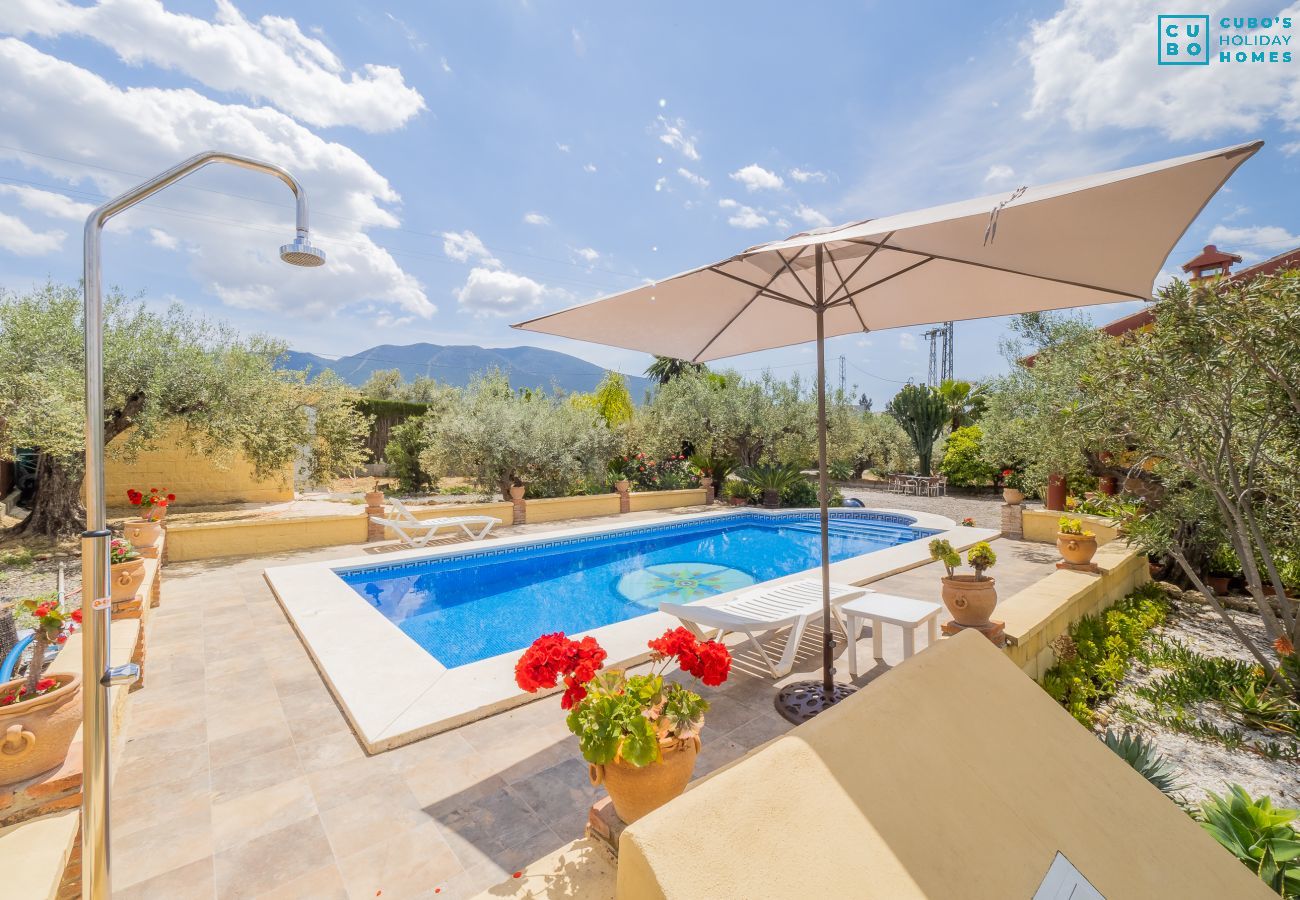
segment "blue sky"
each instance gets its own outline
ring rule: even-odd
[[[292,204],[279,183],[245,172],[208,170],[122,217],[106,238],[106,280],[161,304],[173,299],[240,327],[284,337],[295,349],[338,355],[382,343],[432,342],[548,346],[634,373],[647,363],[639,354],[510,331],[508,323],[671,274],[813,225],[855,220],[1259,138],[1268,144],[1206,209],[1164,267],[1170,272],[1211,240],[1257,260],[1300,244],[1300,62],[1173,68],[1155,66],[1155,17],[1165,6],[1133,0],[963,4],[840,3],[813,11],[780,3],[615,5],[589,2],[317,3],[198,2],[7,0],[0,5],[0,285],[20,291],[48,277],[69,282],[80,276],[80,227],[90,205],[199,150],[217,147],[272,159],[298,173],[312,197],[316,237],[332,264],[314,272],[288,269],[275,260],[275,248],[291,236]],[[925,377],[926,350],[920,328],[833,340],[828,356],[846,355],[848,380],[883,404],[903,380]],[[995,346],[1006,323],[994,320],[956,324],[956,372],[973,379],[1001,369]],[[812,371],[811,347],[736,358],[741,370]],[[1300,7],[1214,1],[1193,10],[1214,16],[1293,15],[1300,32]],[[1100,322],[1136,308],[1131,303],[1089,312]]]

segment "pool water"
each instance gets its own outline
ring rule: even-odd
[[[815,567],[821,564],[816,510],[775,515],[742,513],[537,542],[502,549],[481,549],[401,563],[334,570],[349,586],[448,668],[526,648],[539,635],[558,631],[573,634],[655,612],[661,601],[685,603]],[[875,512],[834,511],[831,518],[830,559],[838,561],[926,537],[936,532],[913,526],[909,517]]]

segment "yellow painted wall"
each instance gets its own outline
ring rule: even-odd
[[[526,500],[526,519],[529,524],[573,518],[619,514],[619,501],[617,493],[607,494],[556,498],[530,499]]]
[[[1058,850],[1109,900],[1150,900],[1161,896],[1188,900],[1267,900],[1276,896],[1185,813],[1096,739],[976,632],[966,632],[923,651],[816,718],[691,786],[686,793],[628,827],[620,839],[616,897],[620,900],[756,897],[1003,900],[1032,897]]]
[[[706,492],[702,489],[687,489],[682,490],[639,492],[631,492],[630,497],[630,511],[634,512],[705,504]]]
[[[1083,521],[1086,529],[1094,532],[1100,546],[1112,541],[1118,536],[1117,530],[1107,519],[1099,517],[1039,509],[1022,509],[1022,518],[1024,539],[1030,541],[1055,544],[1059,520],[1063,515],[1073,519],[1077,518]]]
[[[277,478],[261,481],[254,477],[251,464],[237,453],[227,469],[220,468],[207,457],[190,453],[176,441],[173,433],[160,437],[158,449],[141,452],[133,463],[114,457],[112,448],[126,437],[121,435],[110,445],[105,466],[106,497],[110,508],[128,508],[126,492],[130,487],[146,491],[154,487],[177,494],[177,506],[236,502],[275,502],[293,499],[293,467],[288,464]]]
[[[1113,542],[1099,548],[1093,562],[1106,571],[1101,575],[1064,570],[1055,571],[1016,594],[999,602],[994,618],[1004,621],[1008,643],[1005,654],[1031,678],[1037,679],[1057,661],[1050,644],[1083,616],[1099,613],[1151,578],[1145,554],[1121,542]]]
[[[288,550],[363,543],[367,540],[367,520],[364,513],[349,515],[336,515],[185,524],[171,524],[167,526],[167,553],[169,561],[179,561],[234,556],[261,555]]]

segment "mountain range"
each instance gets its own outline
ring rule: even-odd
[[[506,373],[514,387],[559,388],[567,392],[588,392],[594,390],[607,371],[587,361],[556,351],[527,346],[504,348],[486,348],[475,346],[445,346],[425,343],[406,345],[381,345],[333,360],[311,353],[288,351],[278,364],[285,369],[307,369],[315,373],[329,368],[348,383],[360,386],[375,370],[397,369],[408,383],[419,376],[429,377],[445,384],[464,387],[474,377],[496,368]],[[627,387],[634,402],[640,404],[653,381],[644,377],[625,375]]]

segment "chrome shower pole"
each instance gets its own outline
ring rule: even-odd
[[[86,448],[85,467],[86,530],[82,533],[83,667],[82,900],[109,900],[111,893],[109,850],[109,760],[111,736],[108,688],[133,683],[140,677],[137,665],[109,666],[110,586],[110,532],[107,528],[104,482],[103,317],[101,274],[101,234],[108,220],[196,170],[213,163],[225,163],[273,175],[290,187],[296,198],[296,239],[281,249],[281,257],[295,265],[314,266],[324,263],[324,254],[309,245],[307,202],[303,188],[285,169],[267,162],[211,150],[193,157],[99,206],[87,219],[84,234],[84,288]]]

